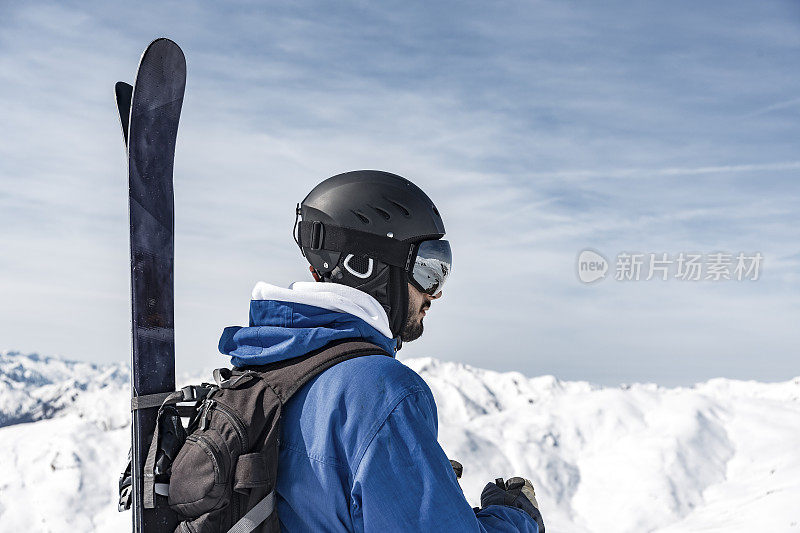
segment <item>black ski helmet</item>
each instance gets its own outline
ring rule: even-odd
[[[295,239],[303,254],[324,281],[344,284],[361,290],[374,297],[386,309],[392,334],[397,338],[405,325],[408,305],[407,272],[414,259],[415,245],[426,240],[441,239],[445,233],[444,224],[437,208],[426,194],[409,180],[388,172],[373,170],[358,170],[337,175],[323,181],[312,190],[297,208],[297,217],[302,219],[295,226]]]

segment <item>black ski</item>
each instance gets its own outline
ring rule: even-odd
[[[116,84],[115,93],[128,155],[132,307],[132,397],[138,397],[173,391],[175,387],[173,273],[174,241],[173,164],[178,123],[184,95],[186,72],[185,57],[177,44],[165,37],[152,42],[142,55],[134,87],[122,82]],[[174,530],[179,518],[164,504],[162,496],[144,494],[143,470],[158,407],[133,410],[132,436],[133,526],[134,533],[151,533]]]
[[[123,141],[124,141],[127,154],[128,134],[128,130],[131,105],[133,93],[133,86],[125,82],[120,81],[115,84],[115,98],[117,105],[121,125],[123,134]]]

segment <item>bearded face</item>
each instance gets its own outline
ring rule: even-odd
[[[427,310],[430,309],[432,297],[422,293],[409,283],[408,286],[409,295],[408,302],[408,310],[406,320],[400,335],[403,342],[410,342],[419,338],[422,334],[424,330],[423,320]]]

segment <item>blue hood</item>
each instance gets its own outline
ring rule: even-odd
[[[332,341],[351,338],[360,338],[378,345],[391,354],[395,353],[396,341],[387,337],[363,320],[353,315],[306,304],[274,300],[252,300],[250,304],[249,327],[234,326],[225,328],[219,342],[219,352],[231,356],[231,364],[236,367],[267,364],[300,356],[324,346]]]

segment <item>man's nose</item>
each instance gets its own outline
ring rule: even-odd
[[[433,300],[440,298],[442,295],[442,291],[439,291],[438,293],[430,297]]]

